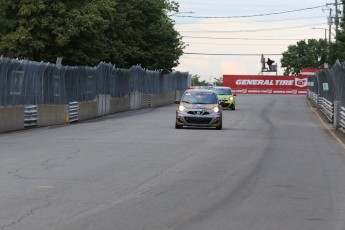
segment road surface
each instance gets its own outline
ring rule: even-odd
[[[223,130],[193,129],[175,130],[174,125],[176,105],[121,113],[100,119],[73,125],[49,127],[0,135],[0,230],[192,230],[345,230],[345,160],[344,149],[326,130],[303,96],[271,95],[237,95],[236,111],[224,111]]]

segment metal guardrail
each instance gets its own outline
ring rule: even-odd
[[[36,105],[27,105],[26,107],[25,105],[24,116],[24,127],[30,127],[37,126],[38,116],[38,106]]]
[[[319,101],[318,99],[320,109],[325,115],[330,122],[333,122],[334,116],[334,104],[323,97],[319,97]]]
[[[317,105],[318,103],[318,95],[315,93],[311,91],[308,91],[308,97],[310,98],[314,105]]]
[[[68,123],[75,122],[79,120],[79,103],[77,102],[70,102],[69,105],[69,116]]]

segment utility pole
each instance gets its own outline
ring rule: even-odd
[[[335,0],[335,27],[336,25],[335,34],[335,42],[337,43],[338,28],[339,24],[338,11],[338,2],[339,1]]]
[[[332,12],[332,8],[330,8],[330,14],[328,18],[329,32],[329,40],[328,41],[330,47],[331,44],[331,28],[333,23]]]

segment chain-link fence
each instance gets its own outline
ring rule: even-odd
[[[307,96],[327,118],[329,122],[333,123],[334,127],[338,129],[345,133],[345,62],[341,63],[338,60],[331,69],[324,70],[313,75],[308,77],[308,83],[309,87]]]
[[[338,60],[331,69],[328,69],[318,72],[313,75],[308,77],[309,91],[315,93],[319,97],[324,98],[331,102],[340,101],[341,105],[345,107],[345,62],[341,63]]]
[[[73,101],[89,101],[95,99],[97,94],[109,94],[113,97],[122,97],[132,92],[140,92],[146,94],[156,94],[173,92],[176,90],[185,90],[188,86],[188,72],[175,72],[164,74],[159,71],[152,71],[144,69],[139,66],[134,66],[130,69],[125,69],[117,68],[113,65],[105,63],[101,63],[96,67],[74,67],[64,66],[47,63],[24,60],[18,60],[0,57],[0,106],[42,104],[66,104]]]

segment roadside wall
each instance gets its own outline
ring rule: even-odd
[[[38,105],[38,114],[37,125],[40,126],[58,125],[65,124],[66,122],[66,116],[68,112],[68,106],[66,105]]]
[[[83,121],[91,119],[98,117],[98,107],[97,102],[95,99],[94,101],[84,102],[79,102],[79,112],[78,110],[79,121]]]
[[[0,107],[0,132],[4,132],[13,131],[17,130],[24,129],[24,110],[25,110],[24,106],[15,106],[11,107]]]
[[[39,127],[55,125],[62,125],[74,122],[83,121],[120,112],[156,107],[173,104],[175,100],[179,100],[183,92],[178,90],[172,93],[150,94],[144,94],[137,91],[123,97],[115,98],[105,94],[98,95],[95,100],[77,103],[77,119],[72,121],[69,115],[70,112],[69,105],[48,105],[42,104],[37,106],[37,125],[29,127]],[[0,107],[0,133],[24,129],[24,120],[25,106],[15,106],[13,107]]]

